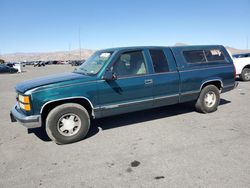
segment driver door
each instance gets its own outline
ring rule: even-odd
[[[149,108],[153,106],[153,97],[152,92],[153,84],[151,76],[148,75],[147,63],[144,56],[144,52],[141,50],[136,51],[130,51],[120,54],[116,61],[110,68],[114,75],[115,75],[116,79],[97,83],[99,92],[99,104],[102,116],[102,117],[107,116],[131,112]]]

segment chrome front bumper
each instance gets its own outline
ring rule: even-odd
[[[15,122],[17,121],[23,125],[24,127],[29,128],[36,128],[41,127],[42,123],[41,122],[41,116],[39,115],[27,116],[24,114],[19,110],[18,109],[17,105],[15,105],[11,110],[10,114],[11,122]]]

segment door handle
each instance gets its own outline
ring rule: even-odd
[[[151,79],[147,79],[149,80],[145,80],[145,84],[148,85],[149,84],[153,84],[153,80]]]

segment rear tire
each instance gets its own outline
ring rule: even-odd
[[[241,80],[246,81],[250,81],[250,68],[244,68],[242,71],[240,76]]]
[[[204,87],[200,93],[199,97],[195,105],[195,107],[198,112],[205,113],[210,113],[216,111],[220,102],[220,95],[219,90],[216,86],[212,85],[207,85],[209,86]]]
[[[68,103],[66,104],[60,105],[51,110],[48,115],[46,119],[46,127],[45,125],[47,136],[48,134],[49,138],[58,144],[67,144],[79,141],[83,139],[87,134],[90,126],[90,120],[89,115],[86,109],[82,106],[78,104],[72,103]]]

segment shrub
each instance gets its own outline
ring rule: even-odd
[[[0,59],[0,64],[4,64],[6,62],[4,60]]]

